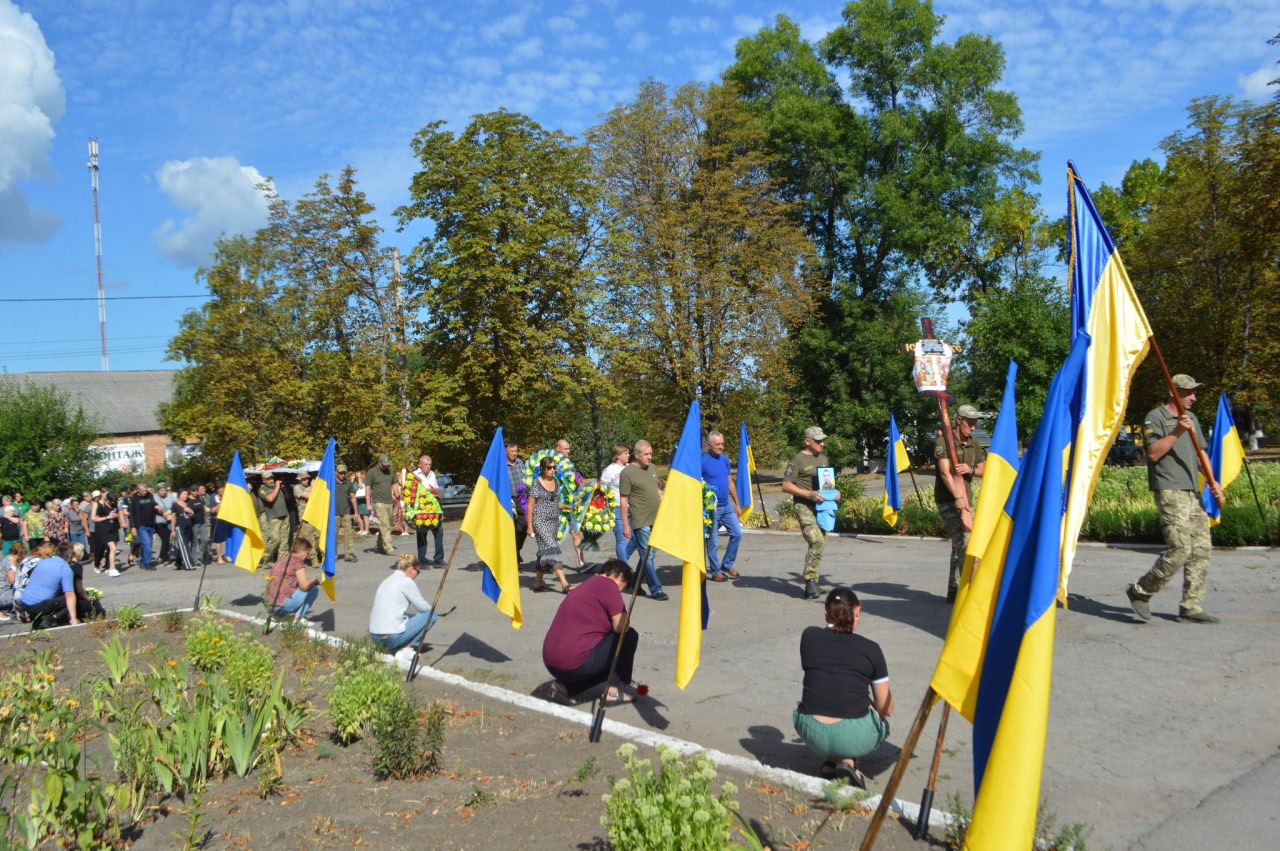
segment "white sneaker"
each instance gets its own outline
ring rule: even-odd
[[[121,576],[121,574],[118,570],[113,567],[107,572],[107,576],[112,578]]]

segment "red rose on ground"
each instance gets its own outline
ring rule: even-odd
[[[649,688],[647,684],[638,684],[636,688],[636,692],[638,696],[647,696],[649,692]]]

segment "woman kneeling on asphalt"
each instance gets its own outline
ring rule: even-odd
[[[825,606],[826,628],[811,625],[803,631],[800,645],[801,661],[804,672],[802,699],[792,715],[796,732],[811,750],[823,757],[822,775],[827,778],[844,778],[854,785],[865,788],[865,779],[857,767],[856,760],[874,751],[888,737],[889,729],[888,718],[894,707],[884,656],[878,644],[856,633],[861,610],[857,596],[851,589],[840,587],[829,591]]]
[[[604,563],[599,574],[588,579],[573,589],[561,603],[544,640],[543,649],[544,665],[553,677],[552,692],[562,700],[572,700],[579,694],[605,681],[620,639],[622,645],[613,679],[609,683],[607,701],[626,704],[634,698],[630,688],[634,658],[638,642],[638,632],[627,626],[623,635],[626,613],[621,591],[631,584],[633,575],[630,565],[614,557]]]
[[[369,633],[372,640],[390,652],[411,656],[428,628],[438,619],[431,606],[422,596],[415,581],[420,572],[420,562],[414,554],[403,554],[398,557],[392,574],[382,581],[376,591],[369,621]],[[410,607],[417,612],[410,617]]]
[[[320,581],[318,577],[309,576],[306,571],[306,559],[312,548],[311,542],[302,537],[296,537],[289,555],[278,560],[271,568],[271,576],[263,601],[270,607],[274,616],[294,615],[296,619],[301,619],[307,614],[317,597],[320,589]]]

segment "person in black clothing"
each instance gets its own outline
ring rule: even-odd
[[[138,485],[137,491],[130,500],[129,513],[132,519],[135,538],[140,545],[140,564],[145,569],[155,569],[153,547],[156,525],[156,516],[158,508],[155,497],[150,491],[149,485],[144,482]]]
[[[822,773],[827,778],[842,777],[865,789],[865,779],[857,767],[856,760],[874,751],[887,738],[889,731],[888,718],[894,707],[885,660],[879,645],[855,632],[860,621],[861,607],[856,594],[849,588],[837,587],[828,594],[825,607],[827,627],[809,626],[802,634],[800,648],[804,675],[802,699],[792,715],[796,732],[811,750],[824,758]]]
[[[100,572],[105,568],[110,576],[119,576],[115,566],[117,539],[119,528],[118,513],[113,496],[109,490],[104,489],[94,504],[93,511],[94,528],[93,543],[93,559],[95,571]]]
[[[179,493],[172,512],[176,528],[175,532],[178,537],[177,546],[177,562],[176,569],[195,570],[193,551],[194,543],[193,532],[195,505],[196,500],[192,499],[190,491],[183,489]],[[203,515],[203,505],[201,511]]]

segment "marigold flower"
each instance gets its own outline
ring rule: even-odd
[[[174,660],[170,660],[169,659],[168,664],[171,668],[176,668],[178,663]]]

